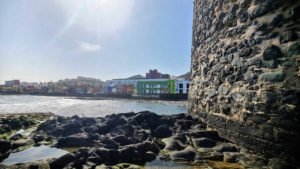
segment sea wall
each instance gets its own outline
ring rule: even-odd
[[[189,96],[189,111],[192,115],[197,116],[207,121],[210,127],[217,129],[220,135],[229,140],[267,157],[279,157],[294,162],[299,152],[300,141],[299,137],[300,91],[300,18],[300,0],[194,0],[194,6],[191,76],[192,81]]]

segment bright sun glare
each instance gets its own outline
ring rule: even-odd
[[[63,28],[59,31],[53,40],[54,41],[64,34],[69,28],[75,25],[80,27],[88,31],[99,34],[112,34],[118,31],[128,24],[129,18],[132,14],[135,0],[55,0],[55,3],[59,4],[65,14],[66,18],[68,18],[66,23]]]

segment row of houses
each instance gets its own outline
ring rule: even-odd
[[[123,94],[135,96],[155,96],[163,94],[187,94],[189,90],[189,85],[190,83],[188,79],[189,75],[185,77],[172,77],[168,74],[164,74],[157,71],[157,69],[149,70],[146,76],[138,75],[134,76],[124,79],[118,79],[108,80],[104,83],[102,80],[93,78],[85,77],[80,76],[75,79],[68,79],[60,80],[56,82],[49,82],[39,83],[35,82],[31,83],[25,82],[20,82],[20,80],[16,80],[6,81],[4,85],[0,85],[0,92],[8,93],[11,92],[23,93],[32,94],[34,93],[39,94],[49,94],[72,95],[90,95],[113,94]]]

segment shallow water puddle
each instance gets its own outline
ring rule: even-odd
[[[157,159],[153,161],[146,163],[144,167],[146,169],[244,169],[244,168],[241,164],[237,163],[230,163],[218,161],[206,161],[205,163],[197,165],[193,165],[188,163],[183,163],[171,161],[166,161]]]
[[[31,161],[42,160],[52,158],[57,158],[70,152],[52,147],[42,145],[38,147],[33,147],[26,149],[26,150],[14,153],[11,153],[8,158],[3,161],[2,164],[11,165],[11,164],[20,163],[33,162]]]
[[[203,166],[195,166],[185,163],[181,163],[172,161],[168,161],[156,159],[156,160],[146,163],[144,167],[146,169],[197,169],[195,168],[200,169],[205,169],[205,167]]]

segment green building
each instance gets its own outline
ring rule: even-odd
[[[138,81],[137,84],[137,94],[140,95],[157,95],[165,93],[170,93],[168,94],[175,93],[176,93],[176,85],[175,87],[176,81],[174,80],[158,80],[152,79],[154,80],[144,81]]]

